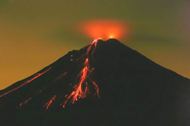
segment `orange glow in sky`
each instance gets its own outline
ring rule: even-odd
[[[80,29],[82,29],[82,33],[86,34],[88,36],[93,39],[109,39],[111,38],[120,39],[128,34],[128,28],[126,23],[118,21],[104,20],[100,20],[96,21],[89,21],[81,24]]]

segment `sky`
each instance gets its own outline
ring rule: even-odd
[[[10,0],[0,0],[0,89],[2,89],[17,81],[29,76],[58,59],[69,51],[75,49],[79,49],[92,41],[87,35],[83,34],[77,30],[79,24],[87,21],[102,20],[115,20],[125,22],[129,25],[129,34],[123,37],[121,40],[126,45],[138,51],[155,62],[180,74],[190,79],[190,34],[190,8],[189,10],[190,2],[187,0],[79,0]]]

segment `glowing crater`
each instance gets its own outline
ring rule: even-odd
[[[114,39],[121,39],[128,34],[128,29],[129,29],[126,23],[118,21],[102,20],[98,20],[96,21],[89,21],[81,24],[80,27],[80,31],[85,34],[89,37],[93,39],[102,39],[104,40],[116,38]]]

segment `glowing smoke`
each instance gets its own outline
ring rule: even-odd
[[[80,31],[84,34],[85,34],[91,38],[94,39],[102,39],[106,40],[112,38],[118,39],[122,39],[123,37],[128,35],[129,29],[127,24],[123,22],[118,21],[106,20],[97,20],[95,21],[91,21],[85,22],[80,25]]]

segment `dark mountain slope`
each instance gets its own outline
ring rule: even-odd
[[[1,92],[0,97],[0,123],[6,126],[50,126],[57,125],[72,126],[76,125],[83,126],[123,126],[127,125],[134,126],[189,126],[190,122],[190,108],[189,110],[190,102],[190,80],[179,75],[153,62],[139,53],[122,44],[116,40],[113,39],[105,41],[99,40],[94,43],[92,43],[78,51],[72,51],[52,64],[28,78],[14,84]],[[79,84],[81,83],[82,91],[76,98],[75,96]],[[82,74],[86,78],[83,80]]]

